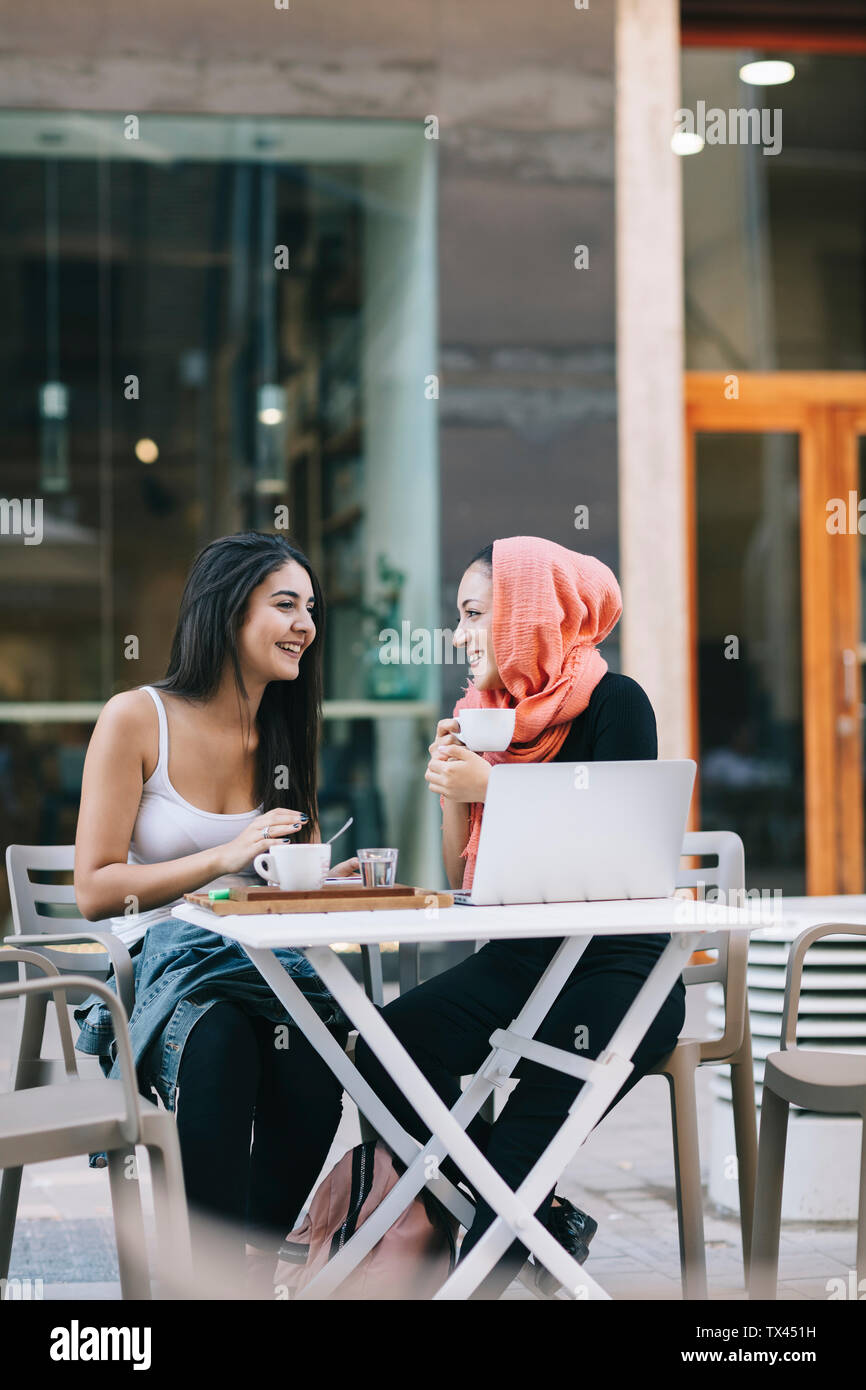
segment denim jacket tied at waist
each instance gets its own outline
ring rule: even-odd
[[[137,954],[133,956],[136,1002],[128,1025],[140,1093],[150,1098],[154,1088],[168,1109],[173,1110],[183,1047],[195,1023],[218,1001],[234,1002],[251,1014],[296,1027],[242,948],[236,942],[175,917],[149,927]],[[112,1080],[120,1077],[112,1020],[106,1005],[92,995],[73,1011],[81,1029],[75,1049],[99,1057],[102,1070]],[[344,1044],[351,1025],[304,956],[290,948],[276,950],[274,954],[332,1032]],[[114,989],[113,976],[107,982]]]

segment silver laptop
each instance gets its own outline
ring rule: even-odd
[[[496,764],[489,779],[472,890],[455,892],[455,901],[467,905],[485,905],[664,897],[674,892],[696,767],[693,760],[651,760],[619,762]]]

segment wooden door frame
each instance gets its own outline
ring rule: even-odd
[[[797,432],[800,442],[802,664],[807,893],[863,892],[863,825],[861,693],[861,663],[854,665],[854,681],[845,683],[841,655],[847,649],[860,650],[859,534],[830,535],[827,528],[829,499],[858,491],[856,434],[866,432],[866,373],[840,372],[729,373],[688,371],[685,376],[685,494],[687,502],[689,590],[688,615],[692,753],[698,756],[697,590],[695,432]]]

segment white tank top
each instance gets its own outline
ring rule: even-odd
[[[152,686],[143,686],[156,704],[159,728],[158,761],[153,773],[144,784],[138,812],[131,838],[127,862],[131,864],[153,864],[178,859],[228,842],[241,832],[255,817],[262,814],[262,806],[244,813],[223,814],[204,811],[187,802],[173,787],[168,777],[169,745],[167,716],[164,705],[157,691]],[[160,908],[110,919],[112,930],[129,946],[143,937],[148,926],[168,919],[183,901],[182,897]],[[237,875],[231,875],[200,886],[208,890],[226,881],[237,881]]]

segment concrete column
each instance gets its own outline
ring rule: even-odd
[[[618,0],[616,39],[616,190],[620,576],[624,597],[622,628],[622,670],[643,684],[657,712],[660,757],[685,757],[690,751],[689,585],[685,495],[683,381],[684,359],[683,265],[680,162],[669,146],[680,98],[679,0]]]

